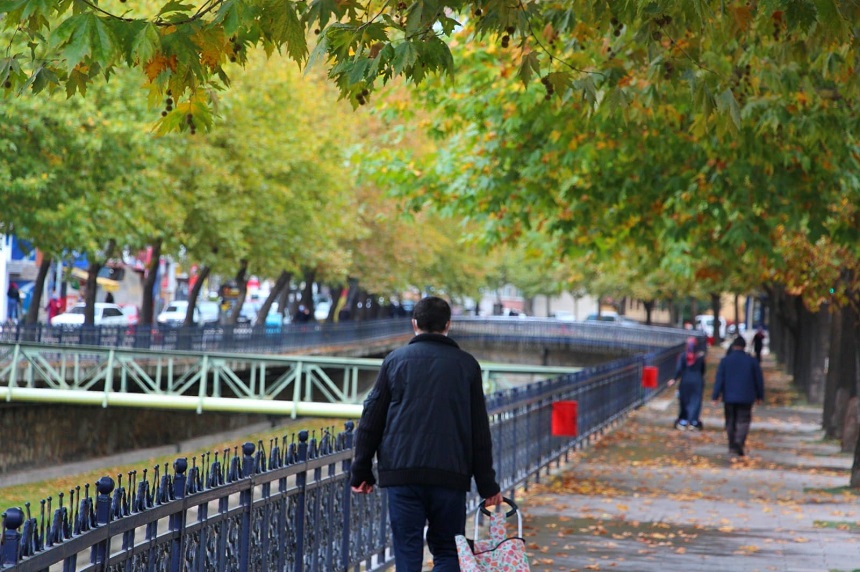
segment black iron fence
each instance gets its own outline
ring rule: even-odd
[[[35,511],[31,506],[8,508],[3,514],[0,566],[4,571],[80,570],[89,571],[257,571],[322,572],[385,568],[391,561],[385,490],[369,495],[352,495],[347,481],[352,454],[353,423],[348,421],[343,432],[326,431],[318,438],[303,431],[295,438],[269,442],[267,451],[262,442],[190,459],[176,459],[171,475],[167,467],[99,479],[91,491],[89,485],[43,500]],[[671,376],[683,345],[679,344],[553,379],[487,396],[494,440],[494,456],[499,482],[511,498],[516,489],[535,481],[577,447],[585,444],[654,395]],[[577,401],[579,414],[575,421],[576,435],[554,436],[549,429],[554,405],[559,401]],[[658,373],[658,389],[643,388],[643,367],[654,366]]]

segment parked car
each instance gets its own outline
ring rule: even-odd
[[[110,303],[96,302],[94,309],[94,326],[128,326],[130,323],[129,317],[119,305]],[[80,302],[64,313],[54,317],[50,322],[52,326],[71,327],[78,327],[84,324],[85,311],[86,305]]]
[[[620,316],[615,312],[602,312],[598,317],[597,313],[588,314],[585,321],[590,322],[602,322],[625,326],[638,326],[640,323],[624,316]]]
[[[585,321],[590,322],[618,322],[620,321],[618,313],[605,311],[599,314],[595,313],[591,313],[586,317]]]
[[[172,327],[178,327],[183,325],[188,311],[188,301],[183,300],[170,302],[157,317],[156,321],[160,325]],[[200,309],[195,306],[193,314],[193,324],[197,325],[201,323],[201,314]]]

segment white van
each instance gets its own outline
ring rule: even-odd
[[[703,331],[709,337],[714,337],[714,315],[697,315],[695,319],[695,328]],[[724,339],[726,336],[726,320],[721,316],[719,319],[719,335],[720,339]]]

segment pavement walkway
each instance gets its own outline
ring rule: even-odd
[[[823,441],[820,408],[785,405],[793,400],[789,380],[765,357],[766,404],[755,408],[746,458],[738,459],[728,455],[721,408],[706,401],[703,418],[704,431],[680,431],[673,428],[676,405],[674,391],[668,390],[631,415],[622,425],[588,448],[576,453],[568,464],[518,495],[524,518],[524,534],[533,571],[576,571],[599,570],[650,572],[682,571],[687,572],[860,572],[860,496],[847,489],[853,456],[839,452],[838,443]],[[709,398],[717,362],[724,353],[717,348],[710,352],[705,398]]]

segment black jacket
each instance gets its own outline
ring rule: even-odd
[[[764,400],[764,384],[762,370],[757,360],[740,349],[734,349],[721,360],[716,373],[715,384],[711,399],[716,400],[722,395],[724,403],[731,404],[751,404],[758,400]]]
[[[439,486],[468,491],[474,476],[479,494],[485,499],[499,492],[492,461],[492,444],[479,364],[470,354],[460,349],[454,341],[441,334],[418,334],[406,345],[389,354],[383,362],[375,385],[366,399],[356,436],[355,455],[351,471],[351,484],[356,487],[363,482],[376,484],[371,468],[373,456],[378,455],[379,486],[425,485]]]

